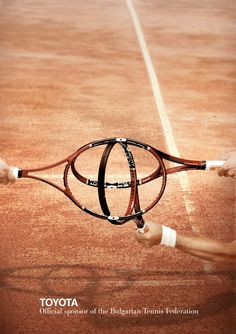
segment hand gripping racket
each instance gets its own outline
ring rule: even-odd
[[[166,185],[168,175],[178,172],[190,170],[213,170],[222,166],[225,161],[202,161],[182,159],[177,157],[172,156],[142,142],[125,138],[110,138],[91,142],[81,147],[77,151],[63,159],[50,165],[31,169],[25,169],[14,167],[10,168],[17,178],[29,178],[38,180],[54,187],[63,193],[77,206],[85,212],[98,218],[108,220],[111,224],[121,225],[132,219],[136,222],[137,226],[141,229],[144,225],[143,214],[149,211],[156,205],[163,195]],[[115,145],[121,145],[127,160],[130,176],[130,180],[126,180],[121,182],[106,182],[106,168],[109,156]],[[80,203],[80,199],[76,198],[70,189],[68,173],[71,172],[77,180],[91,187],[97,187],[98,191],[98,197],[102,214],[95,212]],[[87,178],[79,173],[76,167],[76,161],[81,154],[90,149],[99,146],[105,146],[99,165],[97,180]],[[130,188],[130,194],[126,211],[121,215],[112,215],[109,208],[106,198],[106,188]],[[157,167],[151,174],[142,178],[138,178],[134,158],[130,147],[134,146],[146,150],[156,159]],[[142,209],[140,205],[138,190],[140,186],[156,179],[161,180],[159,189],[156,189],[156,194],[154,199],[146,207]],[[49,180],[39,176],[34,175],[33,173],[51,169],[66,163],[63,174],[63,187]],[[171,161],[179,165],[167,169],[164,163],[164,160]]]

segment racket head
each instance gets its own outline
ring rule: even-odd
[[[72,200],[72,202],[82,210],[91,215],[98,218],[107,220],[113,224],[119,225],[123,224],[132,219],[140,218],[145,213],[151,210],[160,200],[164,192],[167,179],[167,175],[165,166],[163,160],[154,148],[142,142],[126,138],[114,138],[103,139],[90,142],[82,147],[69,157],[67,164],[64,171],[64,177],[65,195]],[[86,185],[93,187],[98,187],[98,180],[91,179],[84,176],[78,171],[76,164],[79,157],[85,152],[93,148],[110,145],[113,149],[117,143],[118,144],[128,147],[131,152],[134,147],[145,150],[145,151],[150,153],[156,160],[158,166],[155,171],[144,177],[143,178],[135,179],[136,170],[131,161],[129,161],[129,156],[126,156],[130,171],[130,180],[127,180],[119,182],[106,182],[104,178],[104,188],[131,188],[130,195],[131,197],[135,190],[142,185],[150,182],[158,178],[159,180],[159,189],[158,189],[154,199],[150,202],[142,209],[134,210],[134,205],[127,209],[124,214],[112,214],[114,213],[107,214],[95,212],[96,211],[90,209],[85,205],[83,205],[79,199],[74,195],[70,185],[69,177],[69,173],[72,173],[75,178]]]

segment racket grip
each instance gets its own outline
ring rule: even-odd
[[[15,178],[19,178],[19,173],[20,169],[16,167],[11,167],[9,168],[12,173],[13,174]]]
[[[223,165],[225,162],[226,161],[218,160],[208,160],[210,161],[206,161],[206,166],[205,170],[216,170],[223,166]]]

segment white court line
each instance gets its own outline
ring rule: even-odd
[[[127,0],[127,4],[135,29],[140,46],[146,66],[150,81],[156,105],[158,113],[160,118],[168,149],[171,154],[180,157],[179,151],[174,137],[173,132],[164,103],[162,96],[160,87],[154,66],[151,59],[141,26],[138,16],[133,4],[133,0]],[[194,206],[194,202],[189,198],[188,194],[191,193],[191,189],[189,180],[188,176],[186,172],[182,172],[177,174],[179,182],[182,192],[184,204],[190,223],[191,227],[194,232],[198,232],[197,228],[192,222],[192,214],[195,210]],[[203,266],[205,271],[208,271],[212,266],[204,262]]]
[[[140,46],[149,76],[156,105],[161,121],[168,149],[171,154],[179,157],[180,155],[179,151],[176,144],[172,129],[166,110],[162,96],[157,76],[150,56],[137,14],[133,4],[132,0],[127,0],[127,4],[131,15],[136,32]],[[194,210],[193,203],[187,198],[185,194],[190,192],[190,185],[187,173],[186,172],[182,172],[178,174],[178,178],[183,194],[186,210],[189,216]]]

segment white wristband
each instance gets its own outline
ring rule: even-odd
[[[175,247],[176,243],[176,231],[173,229],[172,229],[169,227],[162,225],[162,238],[160,244],[171,247]]]

